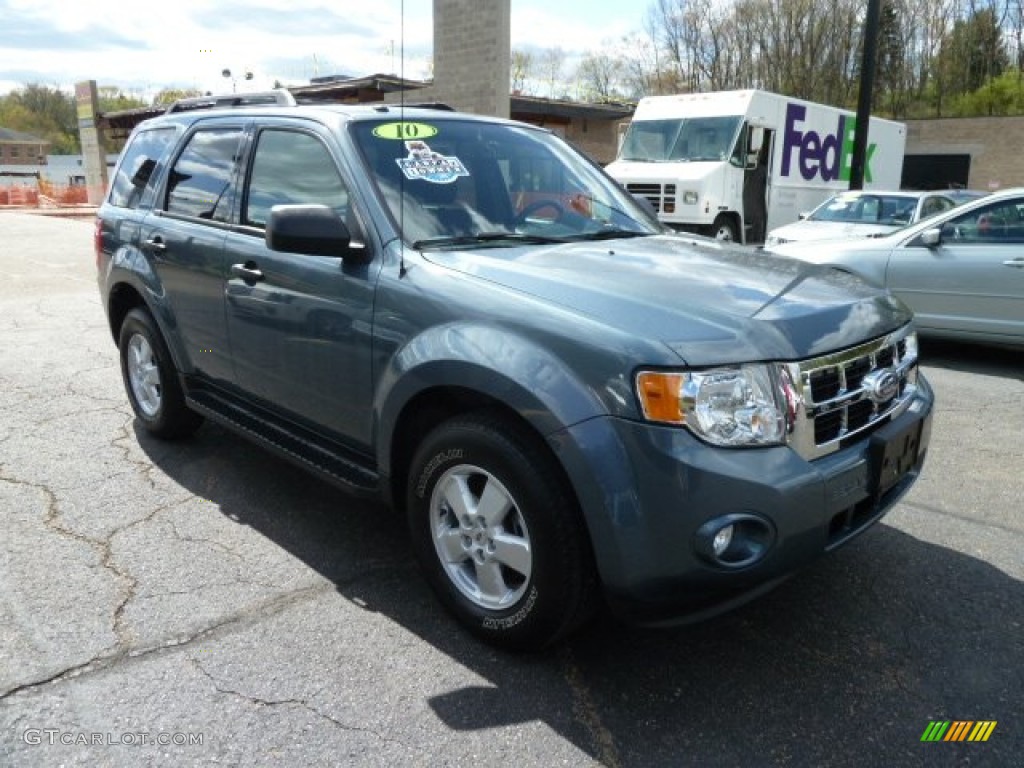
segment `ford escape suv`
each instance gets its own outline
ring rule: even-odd
[[[137,126],[124,149],[96,223],[95,242],[100,294],[119,353],[128,398],[140,424],[161,439],[187,436],[209,418],[353,493],[382,499],[405,516],[422,570],[443,604],[477,635],[507,648],[543,648],[581,625],[602,602],[630,621],[657,623],[709,616],[757,595],[875,524],[918,477],[928,445],[933,395],[919,368],[911,313],[887,292],[846,273],[666,232],[643,206],[583,156],[546,129],[426,107],[297,105],[285,91],[268,95],[188,100]]]

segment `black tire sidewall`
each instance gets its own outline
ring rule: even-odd
[[[495,645],[524,651],[542,648],[559,638],[569,627],[584,574],[571,498],[546,460],[530,454],[517,430],[502,429],[485,421],[459,420],[439,427],[424,440],[412,461],[407,501],[407,509],[414,550],[426,576],[443,603],[473,632]],[[514,605],[500,611],[484,609],[464,596],[447,575],[434,547],[429,505],[437,481],[452,467],[465,464],[481,467],[498,479],[513,498],[528,529],[532,556],[532,572],[523,595]]]
[[[122,376],[126,392],[135,415],[148,431],[157,436],[169,438],[182,436],[193,432],[201,421],[201,417],[187,408],[177,376],[176,368],[161,334],[148,310],[136,307],[127,314],[121,326],[118,343]],[[141,335],[151,347],[157,365],[161,388],[161,401],[156,413],[151,416],[147,415],[140,406],[131,383],[128,367],[128,349],[132,336]]]

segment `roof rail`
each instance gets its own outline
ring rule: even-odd
[[[381,102],[371,104],[376,111],[387,112],[396,109],[404,108],[419,109],[426,109],[455,112],[457,110],[449,104],[442,102]]]
[[[210,109],[220,107],[232,107],[255,106],[269,104],[275,104],[281,106],[296,106],[296,101],[290,92],[285,89],[276,89],[271,91],[202,96],[176,100],[166,109],[165,114],[201,109]]]

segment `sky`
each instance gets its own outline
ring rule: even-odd
[[[272,87],[276,79],[287,85],[305,84],[311,76],[337,74],[353,76],[395,73],[414,80],[428,77],[432,43],[432,0],[134,0],[0,0],[0,95],[30,82],[70,89],[74,82],[91,79],[148,98],[164,87],[195,88],[203,91],[258,90]],[[605,49],[641,28],[649,3],[645,0],[511,0],[512,48],[527,50],[560,47],[567,53],[567,71],[583,52]],[[246,71],[254,73],[251,82],[244,78]]]

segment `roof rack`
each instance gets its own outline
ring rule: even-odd
[[[166,109],[165,114],[201,109],[209,109],[221,107],[238,107],[274,104],[281,106],[296,106],[296,101],[290,92],[284,89],[277,89],[268,91],[237,94],[210,95],[176,100]]]
[[[404,109],[427,109],[453,112],[457,111],[454,107],[442,102],[416,102],[412,103],[396,102],[382,102],[369,104],[374,109],[379,112],[389,112],[393,110]]]

